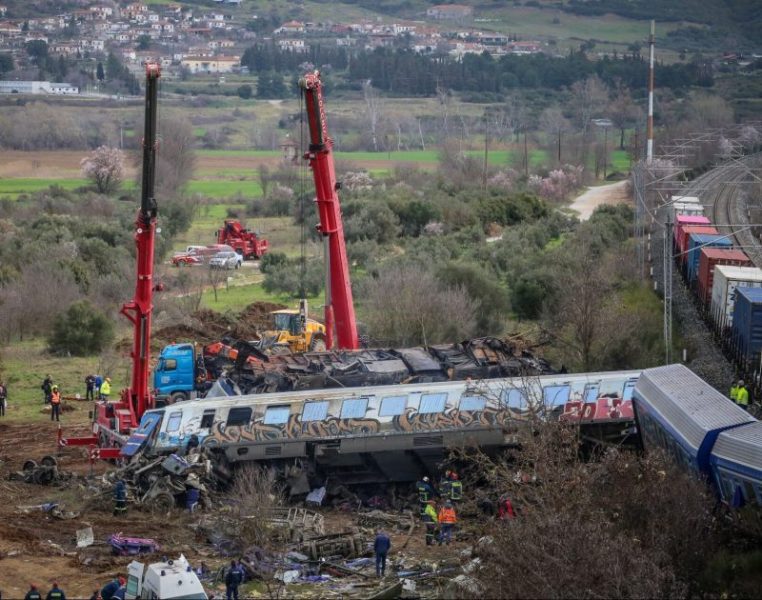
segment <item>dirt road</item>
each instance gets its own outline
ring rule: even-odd
[[[577,197],[570,206],[571,209],[579,213],[580,221],[588,220],[597,206],[605,204],[619,204],[631,202],[631,196],[628,187],[629,179],[612,184],[593,187],[589,187],[584,193]]]

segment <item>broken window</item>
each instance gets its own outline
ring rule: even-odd
[[[215,410],[205,410],[203,413],[200,425],[200,429],[210,429],[214,422]]]
[[[343,401],[340,418],[344,419],[355,418],[364,418],[366,413],[368,400],[365,398],[360,398],[356,399],[348,399]]]
[[[236,407],[229,410],[226,426],[230,426],[245,425],[249,423],[251,419],[252,409],[249,407]]]
[[[481,396],[464,396],[460,398],[459,409],[461,411],[481,411],[485,409],[486,403],[486,399]]]
[[[543,387],[543,401],[546,406],[554,407],[565,404],[569,401],[571,389],[569,385],[551,385]]]
[[[435,413],[444,411],[447,397],[447,394],[423,394],[420,400],[419,413]]]
[[[329,403],[328,401],[316,401],[314,402],[308,402],[304,404],[302,419],[303,422],[324,420],[327,418]]]
[[[171,433],[179,430],[182,417],[182,412],[174,412],[170,414],[167,423],[166,431]]]
[[[379,412],[379,417],[392,416],[397,416],[403,414],[405,411],[407,403],[407,395],[403,396],[392,396],[384,397],[381,401]]]
[[[264,424],[269,425],[275,425],[284,424],[288,422],[290,411],[290,406],[286,405],[287,406],[271,406],[266,409],[263,421]]]

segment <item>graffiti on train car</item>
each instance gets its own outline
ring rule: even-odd
[[[365,435],[379,433],[381,424],[377,420],[368,418],[351,418],[343,419],[332,417],[319,421],[311,421],[303,423],[298,415],[291,415],[286,423],[278,425],[265,425],[260,418],[246,425],[239,425],[227,426],[224,421],[219,421],[214,424],[210,433],[204,440],[204,445],[213,445],[246,442],[264,442],[288,439],[334,437],[345,435]]]
[[[634,419],[634,414],[632,400],[625,400],[621,398],[602,397],[593,402],[589,402],[575,401],[565,404],[563,413],[559,416],[559,420],[575,422],[582,421],[598,421],[628,419]]]
[[[469,411],[462,411],[452,408],[439,413],[421,413],[409,407],[402,415],[395,416],[393,420],[393,426],[396,431],[405,432],[434,431],[443,429],[477,427],[491,428],[496,427],[506,427],[511,415],[509,409],[496,409],[487,407],[481,410]]]

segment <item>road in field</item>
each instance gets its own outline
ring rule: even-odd
[[[597,207],[606,204],[614,205],[633,202],[628,187],[628,180],[624,180],[613,184],[593,187],[589,187],[585,192],[576,198],[570,206],[571,209],[579,213],[579,219],[582,221],[588,220]]]

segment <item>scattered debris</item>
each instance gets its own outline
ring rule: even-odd
[[[142,554],[149,554],[159,551],[159,545],[153,539],[147,538],[135,538],[123,536],[120,532],[109,537],[108,543],[112,546],[114,554],[125,556],[130,556]]]
[[[39,464],[33,460],[27,460],[23,463],[22,470],[14,473],[10,473],[9,480],[18,480],[33,484],[42,485],[53,485],[72,478],[72,474],[58,469],[56,458],[48,455],[42,458]]]
[[[350,532],[345,532],[317,537],[304,541],[299,547],[299,551],[304,553],[314,560],[330,556],[340,556],[346,558],[353,558],[362,555],[365,551],[365,543],[361,534]]]
[[[92,527],[85,527],[87,528],[80,529],[76,531],[77,548],[84,548],[93,545],[94,541],[94,533]]]

